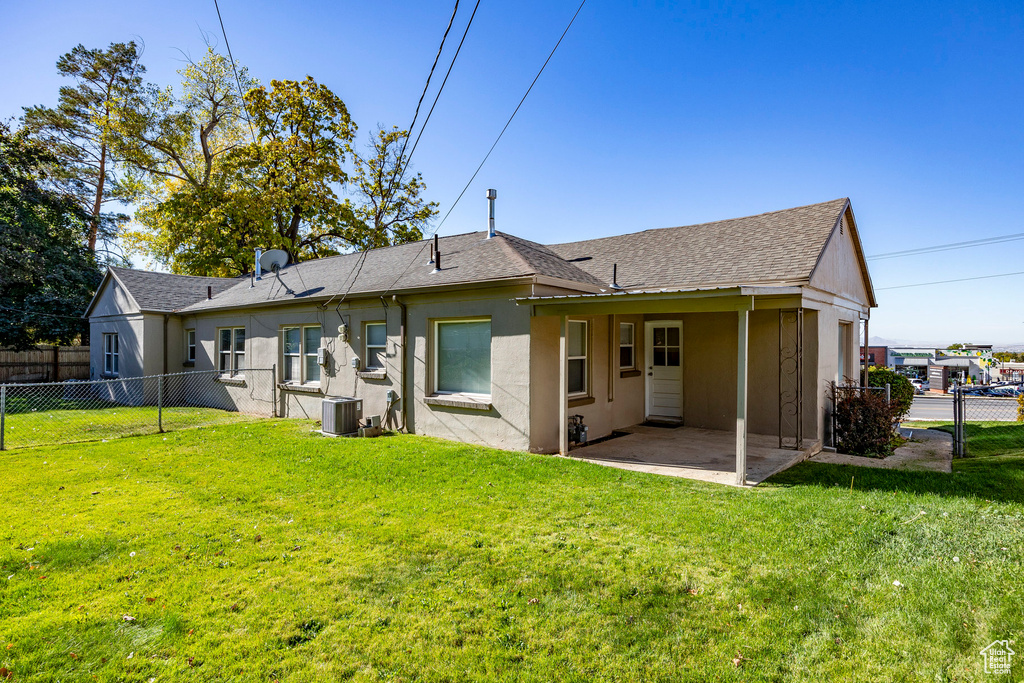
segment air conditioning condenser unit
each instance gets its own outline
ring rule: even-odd
[[[360,420],[362,416],[363,399],[348,397],[327,397],[322,400],[322,433],[326,435],[335,436],[354,434],[358,432]]]

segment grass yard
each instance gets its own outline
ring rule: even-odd
[[[405,435],[369,440],[327,439],[311,433],[311,423],[280,420],[4,453],[0,538],[0,665],[18,681],[490,681],[665,681],[990,680],[978,651],[996,639],[1020,639],[1024,610],[1024,456],[957,460],[952,476],[804,463],[756,489],[739,489],[623,471],[565,459],[506,452]],[[1024,665],[1014,660],[1014,678],[1020,680]]]
[[[966,457],[983,457],[1007,455],[1024,456],[1024,423],[1001,421],[976,421],[965,423],[964,428],[967,450]],[[953,434],[953,423],[949,421],[914,421],[901,423],[906,428],[931,428]]]
[[[154,407],[118,407],[93,410],[43,410],[5,415],[5,444],[7,448],[16,448],[82,441],[89,441],[158,433],[158,409]],[[163,409],[163,427],[167,430],[258,420],[259,416],[208,408],[187,408],[169,407]]]

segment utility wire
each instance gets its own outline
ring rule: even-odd
[[[407,159],[410,160],[416,151],[419,141],[445,86],[471,26],[481,0],[477,0],[458,46],[429,111],[422,125]],[[399,179],[399,185],[400,187],[402,177],[408,166],[408,161],[402,169],[402,175]]]
[[[440,45],[430,70],[422,93],[417,104],[412,122],[409,128],[409,134],[404,139],[403,144],[398,156],[397,166],[389,182],[387,191],[384,196],[386,199],[390,198],[400,171],[404,174],[404,166],[403,161],[410,134],[415,126],[421,106],[429,88],[430,82],[444,48],[445,43],[459,9],[459,0],[456,0],[451,17],[442,37]],[[357,280],[365,261],[367,253],[373,247],[367,246],[361,253],[349,274],[350,280],[345,292],[339,301],[338,306],[347,298]]]
[[[895,286],[876,288],[876,291],[899,289],[926,286],[953,283],[972,281],[1013,276],[1024,275],[1024,271],[1017,272],[980,276],[931,282],[919,283]]]
[[[438,232],[470,186],[509,126],[559,46],[585,4],[586,0],[582,0],[576,11],[527,90],[490,148],[453,204],[433,232]]]
[[[1024,239],[1024,233],[1011,234],[962,242],[931,246],[867,256],[868,261],[917,255],[964,248],[996,244]]]
[[[84,320],[85,316],[72,316],[48,313],[37,311],[33,311],[3,306],[0,306],[0,310],[22,313],[31,316],[41,316],[66,319],[80,320]]]
[[[249,113],[244,99],[245,93],[243,92],[235,61],[232,55],[226,32],[217,0],[214,0],[214,2],[229,58],[231,62],[237,86],[241,99],[243,110],[246,114],[246,120],[255,144],[257,140],[254,131]]]

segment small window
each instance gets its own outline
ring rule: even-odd
[[[245,328],[223,328],[218,331],[218,354],[219,360],[218,369],[221,374],[230,375],[236,375],[245,371],[245,343],[246,335]]]
[[[319,383],[321,379],[321,369],[318,356],[321,342],[321,327],[317,325],[301,327],[287,327],[282,329],[283,377],[284,382],[299,384],[312,383]]]
[[[488,318],[479,320],[436,321],[434,329],[434,388],[437,393],[449,394],[460,393],[482,395],[491,395],[491,322]]]
[[[188,329],[186,332],[186,361],[193,363],[195,362],[196,354],[196,333],[194,329]]]
[[[385,367],[387,335],[386,334],[386,323],[367,323],[365,326],[365,367],[369,370],[383,370]]]
[[[119,341],[117,333],[104,333],[103,338],[104,374],[116,376],[119,374]]]
[[[304,375],[304,382],[309,383],[319,383],[321,374],[318,359],[318,355],[321,339],[321,327],[303,327],[304,356],[305,360]]]
[[[631,370],[636,368],[635,360],[634,332],[635,330],[633,323],[620,323],[620,337],[619,342],[620,370]]]
[[[584,321],[568,321],[568,390],[569,396],[583,396],[588,394],[588,323]]]

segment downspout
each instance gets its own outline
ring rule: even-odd
[[[401,308],[400,325],[401,367],[400,389],[402,393],[400,397],[401,405],[401,421],[402,429],[409,433],[407,426],[407,403],[409,396],[406,379],[408,372],[406,349],[407,349],[407,306],[397,298],[397,295],[393,295],[392,300]]]
[[[162,374],[168,374],[168,328],[169,314],[163,314],[163,332],[162,336],[163,350],[163,367]]]

